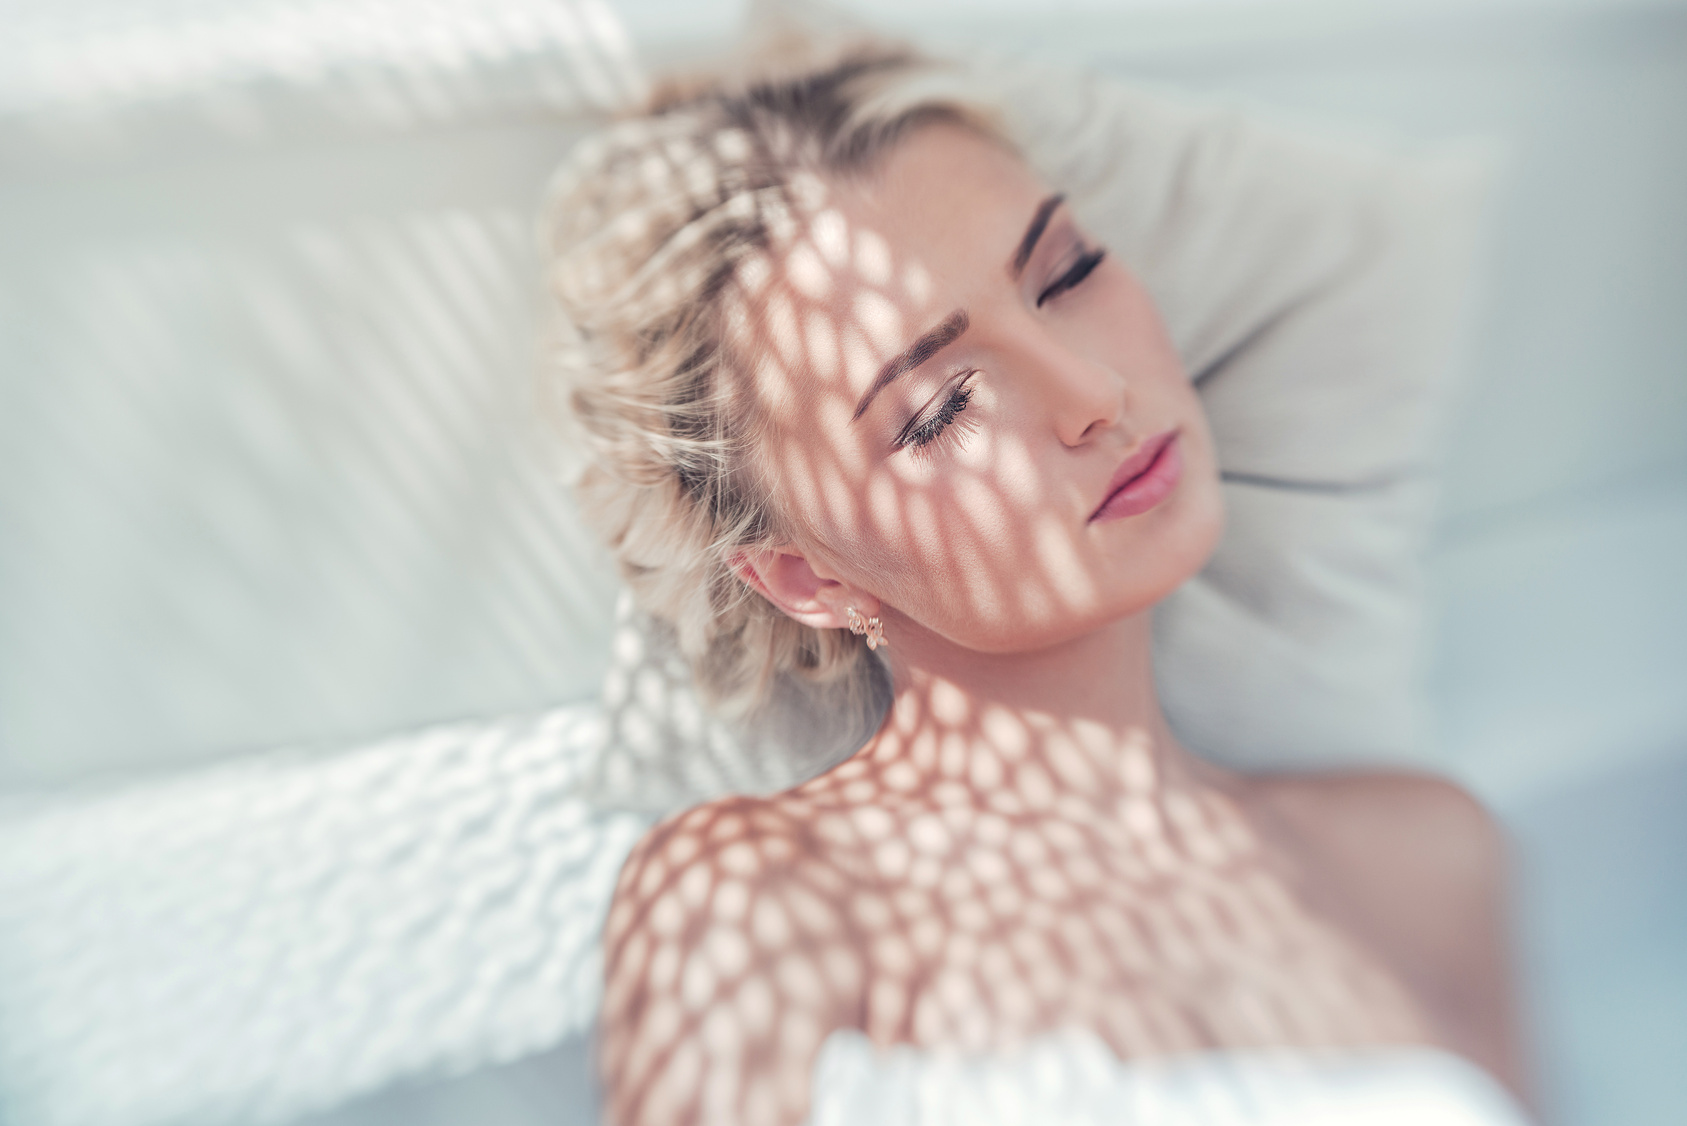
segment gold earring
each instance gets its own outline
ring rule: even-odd
[[[875,650],[881,646],[887,646],[889,642],[884,639],[882,620],[876,616],[864,619],[854,606],[847,606],[846,613],[848,628],[852,634],[864,636],[869,650]]]

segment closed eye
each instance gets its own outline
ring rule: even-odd
[[[1085,252],[1059,277],[1049,284],[1037,297],[1036,305],[1040,308],[1048,301],[1082,283],[1102,260],[1106,252],[1101,247]]]
[[[910,448],[917,451],[928,447],[944,435],[966,409],[973,394],[971,382],[977,370],[965,372],[957,386],[940,397],[942,401],[935,409],[917,416],[909,421],[895,439],[894,449]]]

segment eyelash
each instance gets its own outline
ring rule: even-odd
[[[1038,295],[1036,304],[1039,308],[1050,299],[1079,285],[1088,277],[1105,256],[1105,249],[1098,248],[1083,253],[1065,273],[1054,281]]]
[[[948,396],[934,414],[923,420],[912,420],[898,437],[896,443],[897,448],[910,448],[917,452],[937,442],[966,409],[972,397],[971,379],[977,372],[969,370],[960,384]]]
[[[960,385],[953,390],[934,414],[923,420],[912,420],[897,437],[895,448],[910,448],[918,453],[938,441],[966,409],[972,397],[971,379],[975,372],[968,372]],[[1081,284],[1104,258],[1106,250],[1098,248],[1083,253],[1068,270],[1039,294],[1036,304],[1040,307],[1049,300]]]

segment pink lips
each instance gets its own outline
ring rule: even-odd
[[[1106,498],[1089,519],[1092,524],[1141,514],[1154,508],[1174,490],[1181,476],[1181,459],[1177,442],[1178,432],[1173,429],[1143,441],[1135,452],[1121,464],[1109,483]]]

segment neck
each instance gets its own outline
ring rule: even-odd
[[[901,630],[890,651],[896,698],[884,728],[868,748],[874,758],[902,760],[933,784],[952,775],[953,765],[917,751],[925,731],[947,741],[957,734],[968,743],[998,744],[1005,726],[1031,734],[1025,752],[1037,757],[1047,752],[1049,740],[1036,734],[1082,732],[1083,743],[1149,747],[1161,780],[1216,781],[1220,773],[1180,746],[1164,719],[1153,678],[1150,616],[1147,611],[1054,646],[1030,653],[986,654],[960,648],[923,630]]]

